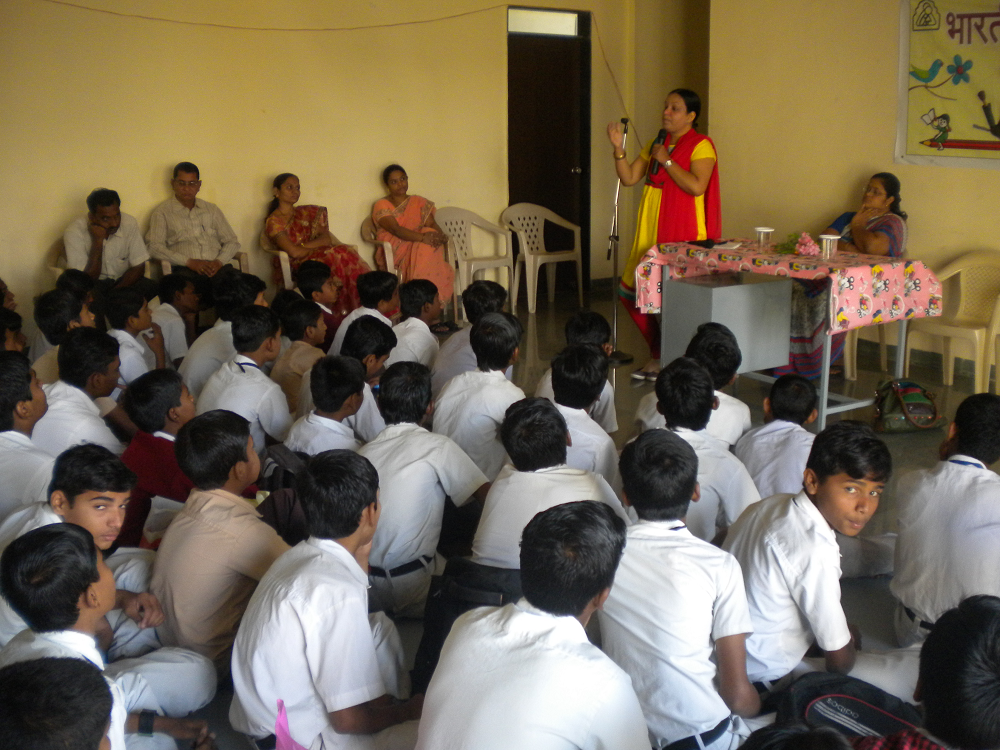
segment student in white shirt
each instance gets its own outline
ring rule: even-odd
[[[166,361],[176,368],[180,366],[196,336],[196,318],[201,304],[193,280],[181,274],[173,273],[163,276],[158,285],[158,296],[161,303],[152,311],[152,321],[159,326],[163,336],[166,356]]]
[[[361,306],[348,314],[339,325],[328,354],[342,354],[341,349],[347,332],[354,321],[365,316],[371,316],[391,327],[392,325],[391,317],[399,308],[398,278],[394,274],[376,270],[357,276],[357,289]]]
[[[458,618],[448,637],[427,692],[416,747],[420,750],[505,750],[509,748],[616,748],[620,750],[648,750],[650,745],[641,709],[629,676],[587,639],[585,628],[593,614],[605,605],[625,543],[625,525],[613,512],[597,503],[577,502],[548,509],[534,517],[522,533],[519,560],[524,597],[514,605],[477,608]]]
[[[505,465],[490,488],[472,546],[472,560],[478,564],[515,570],[518,564],[518,542],[526,524],[539,512],[554,506],[570,502],[588,500],[607,504],[625,521],[629,518],[611,487],[599,475],[566,466],[566,455],[569,436],[565,420],[553,404],[546,399],[529,397],[508,407],[501,429],[502,440],[512,464]]]
[[[386,363],[387,367],[397,362],[412,361],[431,367],[439,351],[439,341],[429,327],[439,321],[443,306],[435,284],[427,279],[415,279],[399,286],[400,309],[402,320],[394,326],[393,330],[397,337],[397,344]]]
[[[344,422],[355,414],[363,403],[366,383],[366,371],[364,366],[354,358],[330,355],[321,359],[314,364],[310,372],[310,387],[315,408],[312,413],[300,418],[293,424],[285,441],[288,450],[314,455],[328,450],[341,449],[357,451],[363,444],[356,439],[353,429]]]
[[[733,448],[734,455],[742,462],[753,479],[761,497],[769,497],[775,494],[796,494],[801,490],[803,473],[815,435],[803,428],[817,419],[817,393],[813,383],[800,375],[788,374],[780,377],[772,384],[769,397],[765,398],[763,404],[765,424],[744,434]]]
[[[296,413],[303,377],[324,354],[322,346],[327,333],[327,328],[323,311],[317,303],[303,299],[296,299],[275,312],[279,314],[282,328],[282,348],[269,376],[282,387],[290,413]],[[284,342],[287,338],[289,345],[285,349]]]
[[[0,352],[0,476],[4,477],[0,485],[0,523],[11,513],[24,505],[47,501],[55,457],[37,446],[31,439],[34,426],[47,410],[46,397],[33,372],[26,356],[19,352]]]
[[[119,342],[120,372],[122,382],[126,385],[152,369],[162,369],[167,365],[163,335],[158,326],[152,322],[152,316],[146,301],[136,289],[123,288],[109,291],[103,300],[102,308],[110,326],[109,334]],[[151,331],[152,335],[147,335],[146,331]]]
[[[519,354],[519,343],[523,330],[519,320],[507,313],[486,313],[472,328],[470,340],[477,359],[478,369],[456,375],[442,390],[436,402],[433,424],[434,432],[450,437],[469,455],[490,481],[496,478],[506,460],[506,455],[498,433],[506,411],[511,404],[524,398],[524,392],[505,378],[504,370],[516,362]]]
[[[347,312],[344,305],[337,306],[342,282],[338,277],[332,274],[330,267],[319,261],[307,260],[300,265],[296,273],[297,289],[305,300],[313,302],[319,306],[323,316],[325,327],[323,339],[316,346],[320,347],[324,354],[332,353],[331,348],[335,335]]]
[[[897,487],[899,533],[895,550],[895,574],[889,586],[899,602],[895,618],[896,632],[902,647],[923,641],[932,626],[945,611],[957,606],[966,597],[976,594],[1000,595],[1000,534],[1000,477],[988,467],[1000,459],[1000,396],[983,393],[970,396],[960,404],[940,449],[941,460],[934,468],[916,471],[904,476]]]
[[[119,344],[114,338],[93,328],[77,328],[68,332],[59,347],[58,360],[60,380],[44,387],[48,408],[33,430],[32,439],[40,448],[53,455],[58,455],[68,448],[81,443],[95,443],[120,456],[125,448],[101,417],[101,409],[94,399],[110,396],[117,387],[119,379]]]
[[[730,453],[726,444],[710,435],[706,428],[713,410],[718,407],[711,376],[707,370],[692,359],[682,357],[675,360],[662,370],[656,379],[655,390],[658,400],[658,408],[664,417],[667,429],[674,431],[691,445],[698,456],[698,477],[701,499],[689,512],[686,521],[691,533],[705,541],[718,540],[747,507],[761,499],[746,468]]]
[[[197,400],[197,414],[220,409],[231,411],[248,419],[255,450],[261,456],[266,449],[266,437],[280,443],[287,437],[292,421],[281,387],[260,370],[264,364],[275,360],[280,349],[280,321],[277,315],[268,308],[251,305],[235,311],[232,321],[233,346],[238,353],[231,361],[224,365],[209,379]]]
[[[390,327],[372,316],[362,316],[351,324],[343,342],[342,355],[356,359],[366,368],[366,379],[362,403],[357,412],[345,420],[345,424],[353,429],[358,439],[364,442],[371,442],[385,427],[385,423],[379,411],[372,384],[377,384],[378,377],[396,343],[396,338]]]
[[[826,670],[847,674],[855,664],[857,648],[841,604],[840,553],[835,532],[855,538],[874,514],[891,471],[891,457],[887,447],[866,424],[844,420],[828,427],[816,437],[804,473],[804,490],[796,495],[778,495],[751,506],[730,529],[723,547],[737,558],[742,568],[754,631],[747,642],[749,678],[767,688],[791,673],[814,643],[823,651]]]
[[[475,280],[462,292],[461,299],[465,314],[470,326],[462,329],[449,336],[441,345],[432,367],[432,394],[436,401],[445,384],[459,374],[477,369],[477,359],[470,342],[471,328],[487,313],[503,311],[508,299],[507,289],[495,282],[484,280]]]
[[[71,292],[55,289],[44,293],[36,299],[33,315],[37,328],[52,347],[39,357],[33,352],[35,371],[42,385],[56,382],[59,378],[57,357],[59,347],[69,330],[80,327],[95,327],[95,317],[87,303]]]
[[[570,345],[553,360],[551,381],[553,390],[553,400],[557,409],[566,421],[570,437],[570,443],[567,451],[566,464],[572,468],[581,469],[601,475],[616,492],[621,490],[621,482],[618,469],[618,454],[613,440],[587,411],[599,400],[602,388],[607,382],[609,363],[607,356],[598,347],[591,345]]]
[[[388,610],[399,616],[422,617],[433,571],[443,569],[445,561],[436,554],[442,526],[442,517],[447,499],[460,508],[475,499],[481,507],[489,487],[486,478],[472,460],[449,438],[428,431],[425,427],[433,412],[430,369],[416,362],[400,362],[390,367],[381,378],[378,402],[387,426],[377,437],[359,450],[379,472],[381,516],[370,555],[371,608]]]
[[[746,731],[734,716],[749,717],[760,711],[760,697],[747,678],[745,641],[752,628],[740,566],[731,555],[691,535],[684,522],[690,503],[699,501],[696,454],[684,440],[667,430],[647,431],[623,449],[621,461],[625,501],[634,508],[640,520],[627,531],[628,542],[610,595],[600,615],[603,650],[631,676],[647,722],[651,746],[658,749],[686,739],[706,748],[735,748]]]
[[[599,347],[606,357],[610,357],[613,350],[611,343],[611,329],[606,319],[599,313],[588,310],[580,310],[569,319],[565,326],[566,346],[572,346],[589,344]],[[590,416],[609,434],[616,432],[618,428],[617,415],[614,399],[614,390],[609,381],[605,380],[599,397],[587,410]],[[537,386],[534,395],[554,401],[552,386],[552,368],[544,373]]]
[[[273,735],[279,699],[285,702],[291,738],[306,748],[412,747],[423,696],[400,702],[408,693],[399,638],[391,621],[383,614],[368,615],[368,553],[380,519],[379,476],[368,460],[350,451],[332,451],[313,457],[296,479],[297,494],[309,523],[311,536],[281,556],[263,576],[244,614],[234,646],[232,664],[234,696],[229,718],[234,728],[261,741]]]

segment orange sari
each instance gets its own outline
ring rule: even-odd
[[[394,206],[388,198],[381,199],[374,204],[372,211],[372,219],[377,229],[377,241],[389,241],[393,248],[394,262],[403,283],[413,279],[428,279],[437,286],[440,297],[444,300],[452,296],[454,280],[454,268],[447,262],[444,247],[434,247],[427,243],[403,240],[379,226],[379,220],[387,216],[393,217],[402,228],[425,233],[437,231],[432,227],[435,205],[422,196],[409,196],[398,206]]]

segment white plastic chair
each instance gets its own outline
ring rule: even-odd
[[[847,331],[843,353],[844,375],[846,380],[852,381],[857,380],[857,348],[860,329],[854,328]],[[880,358],[880,367],[882,372],[888,372],[888,362],[886,328],[884,324],[876,325],[879,338]]]
[[[247,253],[243,251],[239,251],[229,263],[244,273],[249,273],[249,262]],[[169,275],[172,271],[172,265],[170,261],[164,260],[160,260],[161,271],[163,275]]]
[[[936,275],[941,282],[955,276],[956,293],[944,295],[944,315],[940,318],[920,318],[909,321],[905,358],[905,373],[909,374],[911,350],[911,334],[915,332],[943,338],[942,380],[944,385],[953,385],[954,358],[952,345],[954,339],[964,339],[970,343],[974,351],[975,379],[975,393],[988,391],[990,368],[994,354],[993,344],[1000,333],[1000,254],[987,252],[973,252],[958,258]]]
[[[396,274],[392,245],[387,241],[379,241],[377,238],[377,230],[372,220],[371,216],[366,217],[361,226],[360,232],[362,240],[376,248],[381,246],[384,252],[388,272]]]
[[[525,266],[529,314],[536,312],[537,284],[539,268],[545,264],[571,261],[576,264],[577,286],[579,305],[583,307],[581,228],[564,219],[548,209],[532,203],[517,203],[505,209],[501,216],[502,223],[516,232],[520,248],[515,273],[515,289],[519,283],[522,262]],[[546,220],[574,232],[574,245],[572,250],[547,251],[544,242],[544,224]],[[553,268],[547,270],[547,283],[550,305],[554,299],[556,275]]]
[[[491,223],[473,212],[465,209],[453,207],[443,207],[436,210],[435,219],[445,234],[449,235],[449,248],[453,249],[457,262],[458,272],[456,279],[459,294],[474,280],[476,272],[491,268],[507,268],[507,279],[511,294],[511,305],[514,306],[517,294],[517,277],[514,270],[514,262],[512,250],[512,238],[509,230]],[[495,236],[497,251],[489,255],[472,255],[472,230],[475,226]],[[460,312],[464,317],[464,309]]]
[[[295,288],[293,277],[291,270],[289,255],[274,244],[266,234],[265,230],[262,229],[259,238],[259,245],[262,250],[267,253],[278,257],[282,273],[283,289],[292,290]]]

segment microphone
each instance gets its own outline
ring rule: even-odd
[[[664,144],[667,137],[667,129],[660,129],[656,139],[653,144],[653,147]],[[656,176],[662,168],[662,164],[657,160],[653,158],[653,165],[650,174]]]

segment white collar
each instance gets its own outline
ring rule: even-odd
[[[34,632],[34,636],[38,640],[46,641],[80,653],[84,657],[103,671],[105,667],[104,661],[96,645],[96,639],[92,636],[78,631],[68,630],[60,630],[62,631]]]
[[[177,317],[182,317],[175,307],[169,303],[162,303],[155,309],[167,311]]]
[[[222,328],[227,327],[231,329],[232,323],[231,321],[227,321],[220,318],[213,324],[213,328]]]
[[[317,302],[316,304],[319,306],[324,313],[332,315],[332,310],[323,304]]]
[[[10,430],[8,431],[0,432],[0,440],[4,440],[17,445],[19,447],[26,447],[37,448],[30,437],[16,430]]]
[[[359,584],[367,589],[368,585],[368,576],[348,550],[339,543],[333,540],[311,536],[304,542],[317,549],[338,559],[345,567]]]
[[[962,454],[956,454],[945,460],[949,463],[964,467],[968,466],[969,467],[985,470],[989,470],[983,462],[973,457]]]
[[[154,431],[153,436],[166,440],[172,443],[176,442],[175,441],[175,436],[168,433],[164,431]]]
[[[141,350],[143,349],[143,343],[136,337],[124,330],[120,329],[110,329],[109,333],[121,344],[134,349]]]
[[[528,601],[523,595],[514,605],[517,609],[526,614],[535,616],[550,621],[568,640],[580,643],[589,642],[585,630],[580,622],[574,615],[556,615],[537,608]]]
[[[181,201],[174,196],[172,196],[173,203],[176,209],[186,211],[192,211],[192,210],[205,207],[205,202],[199,198],[195,197],[195,206],[191,209],[189,209],[181,203]]]
[[[354,434],[353,430],[341,421],[318,415],[314,410],[307,416],[306,421],[311,424],[336,432],[353,436]]]
[[[811,523],[823,537],[831,541],[831,543],[839,547],[836,540],[836,533],[814,502],[808,497],[803,489],[791,499],[792,505],[805,515]]]
[[[100,416],[100,408],[90,396],[83,390],[61,380],[59,380],[47,387],[46,395],[48,396],[53,393],[58,397],[74,402],[91,412],[96,416]],[[49,403],[51,409],[51,400]]]

